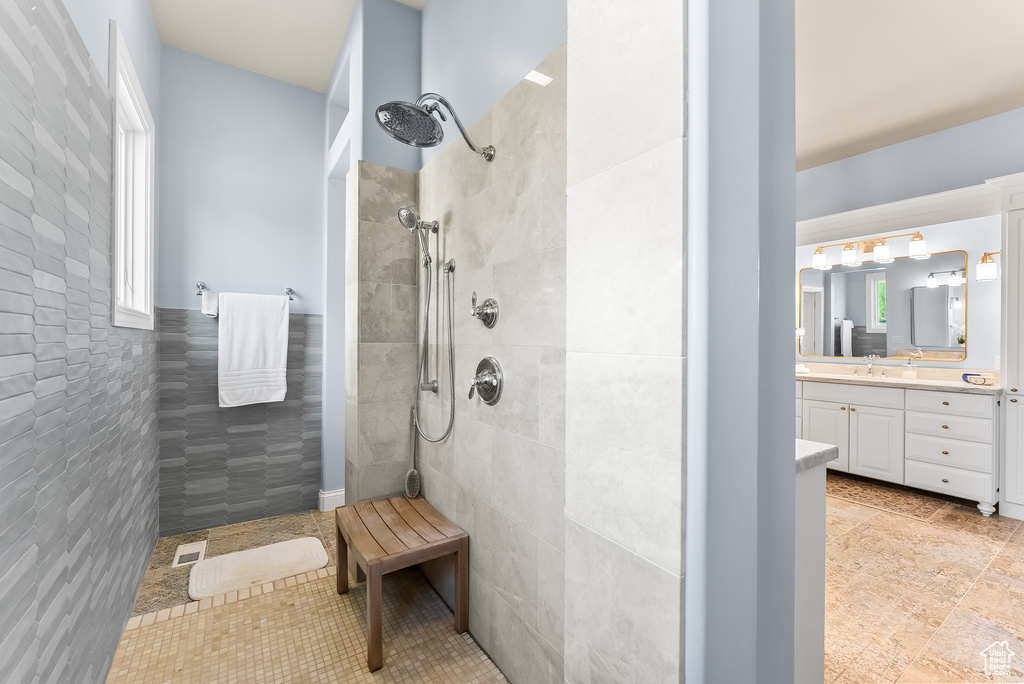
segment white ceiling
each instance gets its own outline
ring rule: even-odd
[[[797,147],[798,169],[819,165],[1024,106],[1024,2],[1013,0],[796,0],[797,32]]]
[[[357,0],[150,0],[161,41],[168,45],[238,67],[320,92],[325,91]],[[403,4],[421,10],[428,0],[398,0]]]
[[[1024,106],[1024,39],[1019,35],[1024,24],[1024,2],[1019,0],[796,0],[797,36],[797,169],[818,165]],[[162,42],[172,46],[320,92],[324,92],[357,0],[150,0]],[[398,0],[420,10],[428,0]]]

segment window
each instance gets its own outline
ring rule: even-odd
[[[866,273],[866,299],[867,326],[866,333],[886,333],[887,308],[886,293],[886,283],[884,271]]]
[[[155,126],[141,86],[117,23],[112,21],[110,31],[110,89],[113,94],[113,176],[111,293],[112,325],[153,330],[154,294]]]

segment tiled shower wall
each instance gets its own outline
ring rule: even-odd
[[[611,3],[569,0],[569,41],[573,52],[569,67],[567,285],[565,629],[565,681],[570,682],[683,682],[683,637],[686,344],[686,241],[684,103],[684,4],[675,0]]]
[[[417,363],[417,282],[419,266],[417,238],[398,223],[397,212],[402,205],[416,205],[416,173],[359,161],[346,176],[346,306],[345,500],[348,504],[403,492],[405,475],[411,466],[411,410]]]
[[[157,536],[156,364],[153,332],[110,327],[111,154],[110,103],[105,82],[60,2],[11,0],[0,3],[0,579],[0,682],[92,682],[104,680]]]
[[[565,479],[566,49],[563,45],[536,68],[554,79],[547,87],[523,80],[469,128],[474,142],[496,146],[496,158],[490,164],[460,143],[450,145],[421,171],[418,183],[423,219],[441,221],[440,235],[431,239],[437,265],[454,257],[455,421],[452,435],[443,444],[418,443],[424,497],[471,535],[470,631],[512,682],[535,684],[563,682],[564,483]],[[419,412],[430,435],[441,435],[448,419],[447,346],[447,333],[439,337],[439,303],[446,301],[442,275],[435,281],[431,322],[431,376],[442,382],[439,395],[420,393]],[[497,358],[506,377],[503,395],[493,407],[466,396],[478,362],[487,355]],[[480,300],[494,296],[501,312],[492,330],[468,314],[474,290]],[[452,595],[451,566],[441,561],[424,569],[449,602]]]
[[[197,310],[158,309],[157,351],[159,359],[160,535],[169,535],[316,508],[321,476],[321,424],[322,316],[292,313],[289,318],[289,343],[287,359],[287,391],[285,401],[226,408],[218,406],[217,373],[218,322]]]

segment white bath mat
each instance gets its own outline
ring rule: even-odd
[[[234,591],[250,588],[261,584],[322,568],[328,564],[328,555],[319,539],[306,537],[273,544],[204,560],[196,564],[192,569],[189,581],[189,595],[194,601]]]

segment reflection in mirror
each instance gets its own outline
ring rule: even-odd
[[[948,361],[960,361],[966,358],[966,333],[967,287],[964,277],[967,266],[967,254],[963,250],[932,254],[930,259],[918,260],[901,257],[888,264],[866,262],[859,266],[823,271],[805,267],[800,273],[800,327],[805,330],[799,344],[800,355],[858,358],[873,354],[883,358],[919,358]]]

